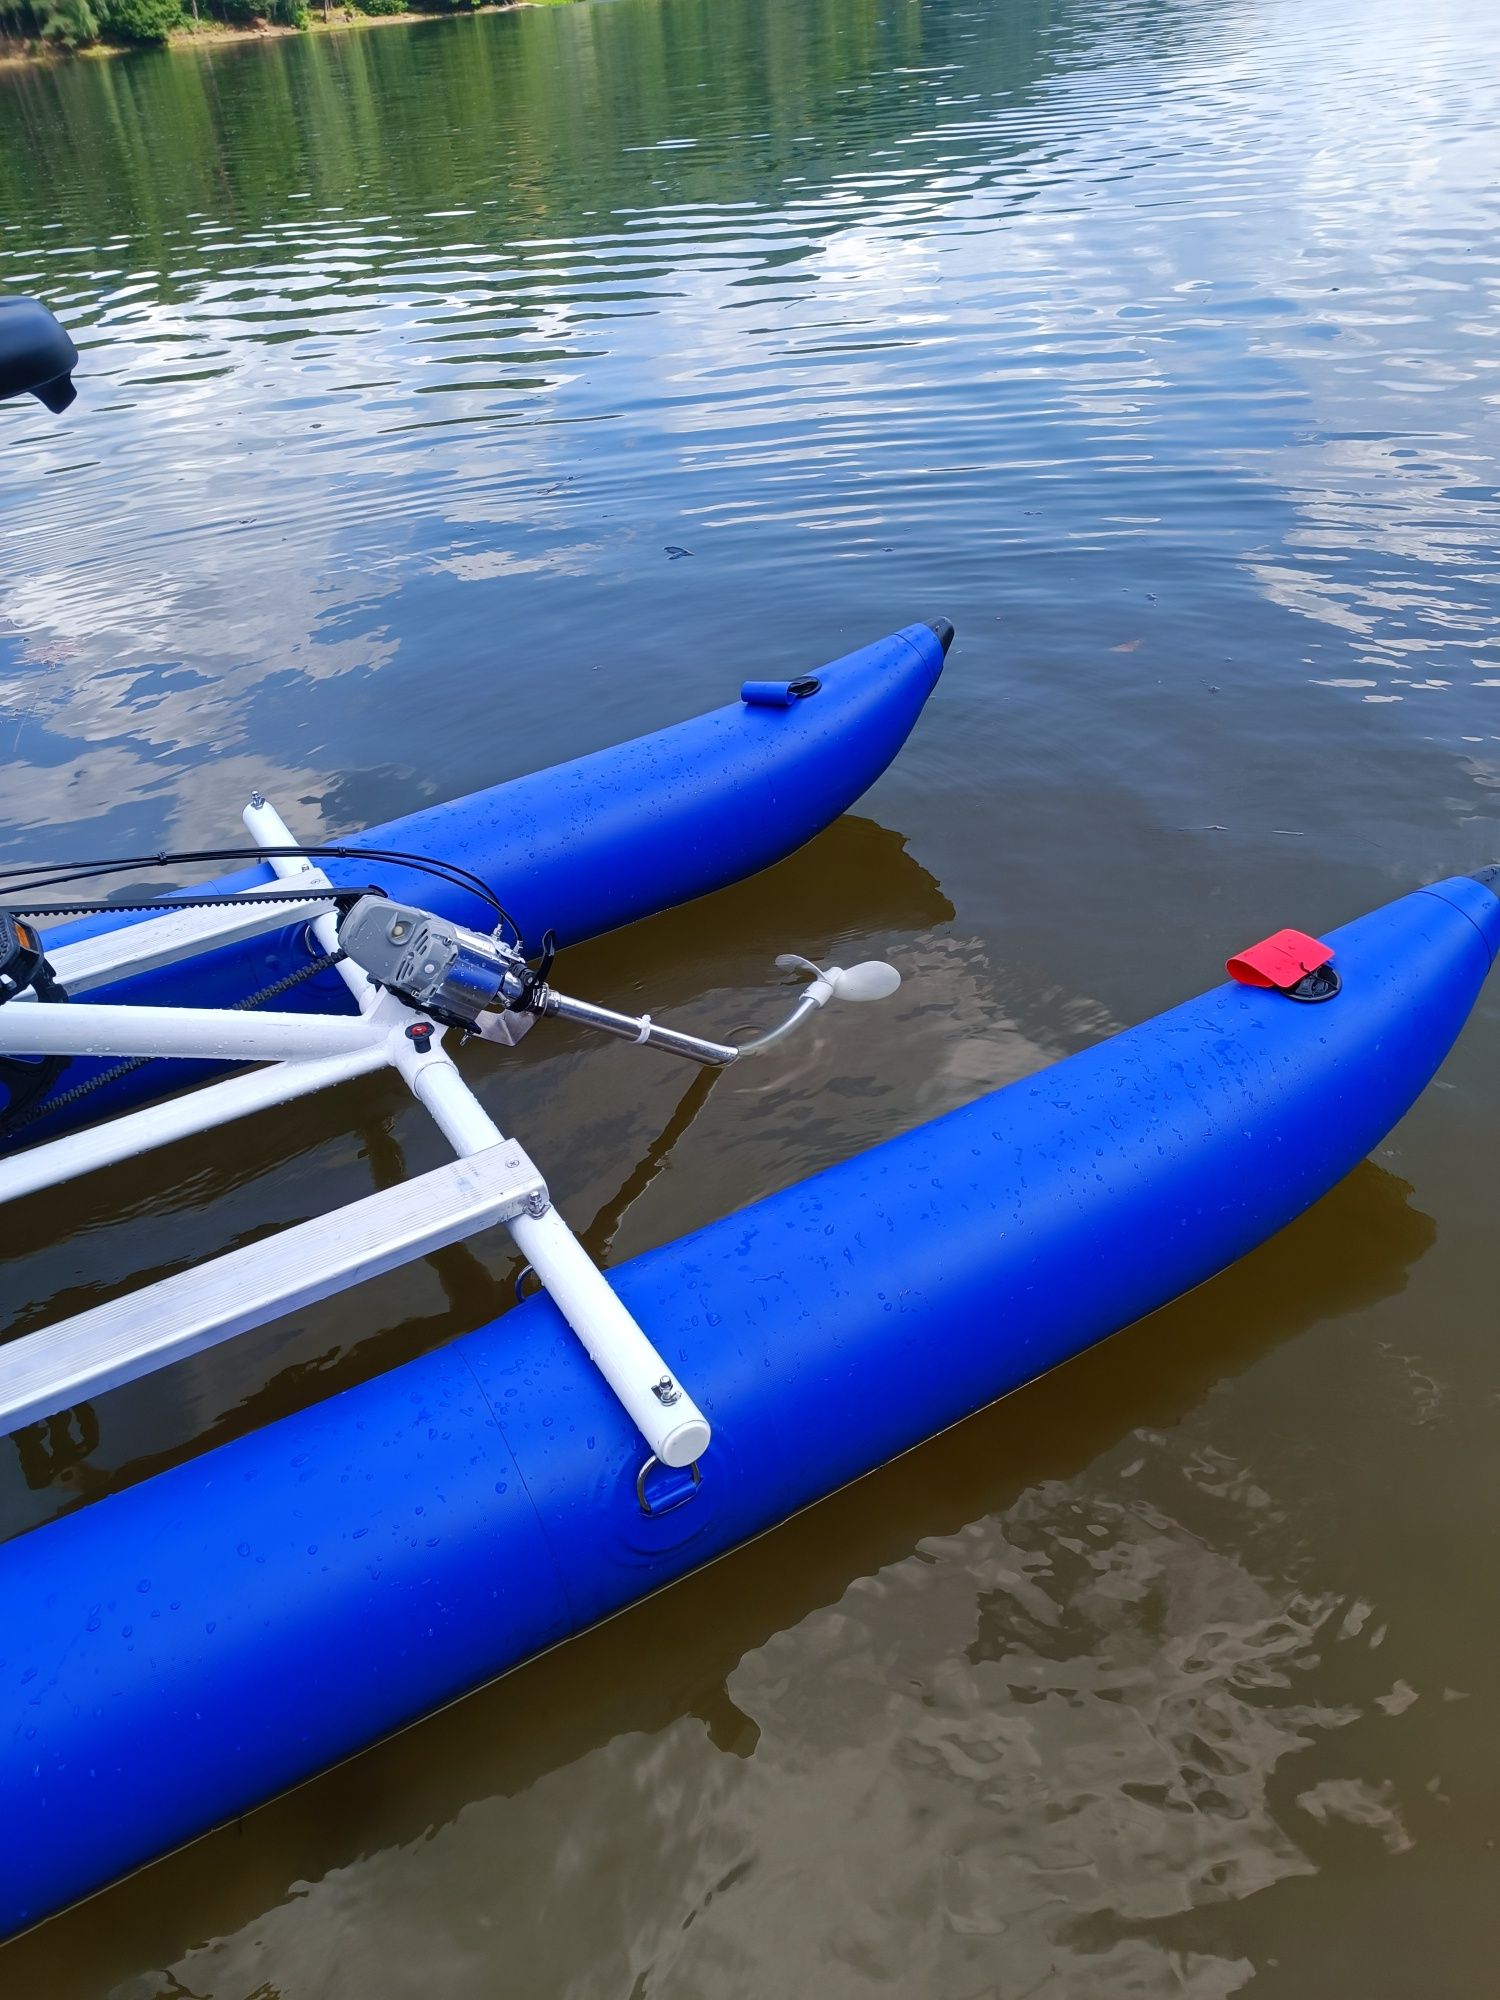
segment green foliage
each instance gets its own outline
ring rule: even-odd
[[[99,22],[89,0],[48,0],[40,10],[39,31],[44,39],[69,48],[84,46],[96,40],[99,32]]]
[[[140,43],[158,43],[166,40],[171,30],[180,24],[182,18],[179,0],[101,0],[100,27],[112,39]]]
[[[327,23],[333,10],[389,17],[408,12],[467,12],[493,0],[0,0],[0,37],[8,32],[22,40],[37,36],[60,48],[79,49],[104,38],[117,44],[160,45],[176,30],[221,24],[233,28],[253,28],[264,22],[304,29],[315,12]],[[560,4],[560,0],[531,0],[531,4]]]

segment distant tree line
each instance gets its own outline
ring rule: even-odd
[[[298,28],[307,27],[314,12],[327,20],[336,0],[0,0],[0,36],[75,50],[101,41],[142,45],[164,42],[173,30],[193,25],[250,27],[260,22]],[[388,15],[411,11],[408,0],[337,0],[338,9],[372,15]],[[421,0],[423,10],[467,10],[480,5],[483,0]]]

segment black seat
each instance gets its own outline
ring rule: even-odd
[[[67,408],[77,394],[71,378],[78,356],[72,339],[45,306],[32,298],[0,298],[0,400],[26,393],[34,394],[54,414]]]

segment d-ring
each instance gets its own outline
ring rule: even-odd
[[[701,1470],[697,1460],[690,1465],[691,1485],[662,1505],[653,1506],[647,1497],[646,1482],[650,1472],[661,1463],[654,1454],[648,1456],[639,1469],[635,1483],[636,1495],[642,1514],[648,1517],[658,1517],[675,1510],[693,1499],[701,1483]]]

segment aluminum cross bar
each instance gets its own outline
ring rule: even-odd
[[[374,1194],[0,1346],[0,1435],[66,1408],[445,1247],[546,1200],[545,1183],[521,1147],[510,1141]]]
[[[131,977],[187,957],[304,922],[328,908],[327,898],[311,894],[306,904],[257,902],[268,893],[285,894],[280,881],[244,893],[246,899],[232,906],[190,907],[134,922],[47,951],[54,974],[71,998],[109,981]],[[30,991],[20,998],[32,999]]]

